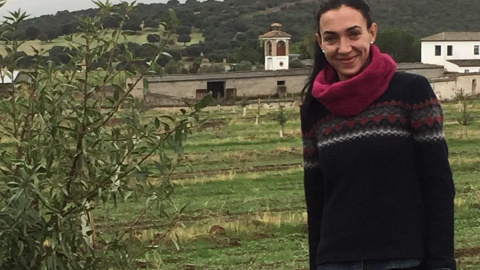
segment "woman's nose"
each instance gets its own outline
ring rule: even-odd
[[[338,51],[340,53],[346,53],[350,52],[351,48],[351,45],[349,40],[347,39],[349,38],[341,38],[340,41]]]

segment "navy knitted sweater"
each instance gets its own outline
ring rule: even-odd
[[[386,92],[377,100],[358,115],[349,117],[333,116],[319,101],[313,100],[307,111],[308,117],[302,117],[302,128],[304,148],[304,179],[308,218],[310,258],[310,269],[316,269],[317,264],[369,260],[402,259],[422,259],[423,269],[456,268],[453,251],[453,211],[454,187],[448,159],[448,151],[443,133],[443,116],[441,107],[427,80],[418,75],[396,72]]]

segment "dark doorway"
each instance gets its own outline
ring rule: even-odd
[[[286,82],[284,81],[277,81],[277,93],[279,97],[285,97],[287,93],[287,89]]]
[[[221,99],[225,97],[225,81],[218,81],[216,82],[207,82],[207,89],[212,92],[212,97],[215,99]]]

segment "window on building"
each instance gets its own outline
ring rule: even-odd
[[[283,41],[279,41],[277,44],[277,56],[286,56],[286,43]]]
[[[479,45],[474,45],[474,55],[479,55],[480,53]]]
[[[272,56],[272,44],[269,40],[267,43],[267,56]]]
[[[453,54],[453,46],[452,45],[448,45],[447,48],[447,56],[452,56]]]
[[[470,73],[469,69],[465,69],[464,73]]]
[[[440,56],[441,54],[441,46],[440,45],[436,45],[435,48],[435,56]]]
[[[284,81],[277,81],[277,86],[285,86],[286,84],[286,82]]]

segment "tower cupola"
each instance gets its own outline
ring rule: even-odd
[[[291,35],[281,30],[282,25],[279,23],[273,23],[271,26],[271,31],[268,32],[260,36],[260,38],[264,43],[265,65],[265,70],[289,70],[289,42],[291,38]]]

